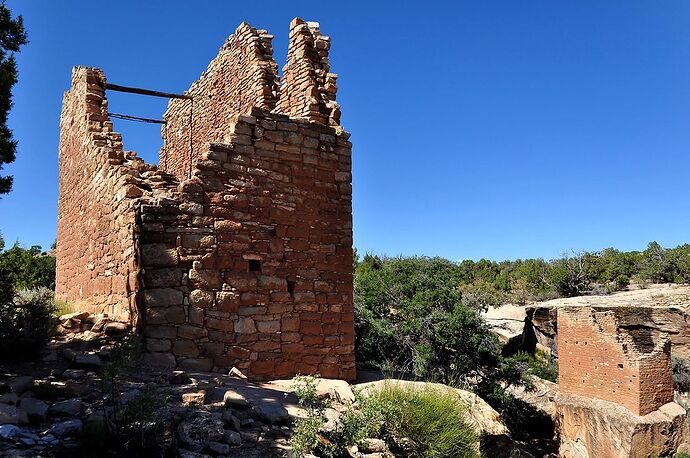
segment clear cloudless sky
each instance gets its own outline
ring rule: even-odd
[[[332,36],[331,67],[338,74],[343,126],[352,133],[355,245],[360,253],[439,255],[451,259],[555,257],[567,250],[642,249],[653,239],[668,247],[690,241],[690,4],[685,0],[554,0],[396,1],[194,1],[169,0],[100,2],[86,1],[6,0],[13,13],[23,15],[30,42],[17,57],[19,72],[10,124],[19,143],[17,161],[3,171],[15,175],[14,191],[0,199],[0,230],[7,242],[49,247],[56,238],[59,117],[63,92],[69,87],[72,65],[96,66],[104,69],[111,83],[182,93],[200,75],[226,38],[243,20],[274,33],[275,58],[281,67],[285,60],[289,22],[295,16],[320,22],[323,33]],[[159,126],[115,120],[115,129],[123,133],[126,148],[155,163],[161,143]],[[161,117],[166,100],[112,92],[109,96],[110,111],[150,117]]]

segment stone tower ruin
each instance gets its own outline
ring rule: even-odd
[[[106,90],[110,88],[101,69],[78,67],[73,70],[71,88],[65,93],[60,123],[59,188],[56,295],[79,311],[102,313],[135,326],[144,338],[147,360],[153,364],[198,371],[236,367],[253,379],[288,377],[298,373],[318,373],[323,376],[350,379],[355,377],[352,272],[351,147],[349,136],[339,125],[340,111],[336,101],[336,75],[329,72],[329,38],[321,34],[318,24],[295,19],[291,24],[287,62],[279,79],[269,33],[242,23],[226,41],[217,56],[183,96],[171,99],[163,118],[163,145],[158,166],[146,164],[135,153],[124,150],[121,135],[114,132],[107,108]]]

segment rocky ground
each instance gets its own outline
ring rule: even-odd
[[[229,457],[288,457],[290,452],[289,440],[295,420],[306,415],[291,390],[291,379],[252,384],[234,369],[228,373],[192,372],[161,370],[139,364],[122,369],[114,393],[103,383],[102,375],[113,359],[117,343],[130,333],[126,325],[88,314],[72,314],[61,317],[60,335],[50,343],[44,358],[37,362],[0,366],[0,457],[39,457],[122,456],[124,448],[106,444],[99,434],[112,417],[115,404],[120,412],[142,400],[150,387],[165,394],[164,417],[145,421],[166,421],[169,427],[160,431],[159,441],[167,446],[168,451],[163,456],[178,456],[186,458]],[[355,399],[352,391],[373,389],[382,375],[363,371],[361,384],[350,386],[346,381],[320,379],[317,392],[320,397],[328,399],[330,407],[325,411],[330,424],[334,424]],[[468,404],[469,423],[499,443],[511,443],[510,434],[496,412],[480,398],[468,391],[454,390],[462,401]],[[380,440],[372,439],[350,449],[351,456],[357,458],[382,458],[392,456]],[[145,453],[138,456],[154,456]]]
[[[83,314],[62,317],[63,333],[50,344],[46,356],[39,362],[0,367],[0,456],[25,457],[70,457],[83,456],[82,444],[86,435],[103,429],[92,425],[104,425],[106,414],[112,413],[111,393],[104,393],[100,369],[109,362],[113,345],[127,330],[126,326]],[[252,384],[242,378],[241,374],[187,373],[180,371],[162,371],[138,365],[122,372],[121,382],[117,384],[119,402],[122,407],[142,396],[148,386],[153,385],[165,392],[168,412],[174,425],[174,437],[163,438],[185,457],[226,456],[260,457],[286,456],[292,419],[303,415],[295,397],[289,393],[289,383]],[[323,387],[327,394],[337,393],[337,386]],[[93,456],[114,456],[105,449]]]

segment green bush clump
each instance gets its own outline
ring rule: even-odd
[[[466,408],[451,389],[443,390],[430,387],[418,388],[401,386],[391,383],[369,394],[374,405],[382,405],[386,415],[382,428],[384,436],[388,436],[390,441],[402,438],[411,439],[413,446],[412,456],[423,456],[433,458],[469,457],[478,457],[477,447],[479,436],[466,422]]]
[[[312,377],[296,377],[292,388],[307,411],[307,417],[298,421],[290,441],[293,452],[298,458],[310,453],[327,458],[346,456],[346,447],[361,444],[366,438],[382,438],[395,456],[410,457],[423,456],[433,458],[473,458],[479,456],[479,435],[466,421],[466,408],[452,389],[440,389],[436,387],[418,387],[393,383],[387,383],[364,394],[357,393],[357,403],[346,411],[334,430],[326,431],[322,428],[326,420],[324,412],[325,407],[316,397],[316,379]]]
[[[503,361],[500,343],[479,314],[484,308],[473,299],[470,303],[463,303],[463,293],[459,287],[462,271],[458,265],[440,258],[392,258],[384,259],[367,255],[358,266],[355,278],[355,300],[356,356],[360,364],[383,367],[412,374],[417,378],[464,386],[498,382],[515,383],[521,379],[520,367]]]
[[[686,359],[674,356],[672,358],[672,367],[674,386],[674,390],[678,392],[685,393],[690,392],[690,362]]]
[[[519,362],[526,363],[528,367],[528,373],[542,379],[556,383],[558,379],[558,364],[556,359],[551,355],[541,350],[536,350],[534,354],[522,351],[515,354],[512,358]]]
[[[31,290],[19,290],[11,302],[0,303],[0,361],[8,362],[37,359],[54,333],[56,324],[53,314],[55,310],[54,295],[52,291],[46,288],[39,288]]]

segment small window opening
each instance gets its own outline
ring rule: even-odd
[[[294,297],[295,281],[287,280],[287,289],[290,296]]]
[[[257,260],[248,260],[248,271],[251,272],[261,272],[261,261]]]

